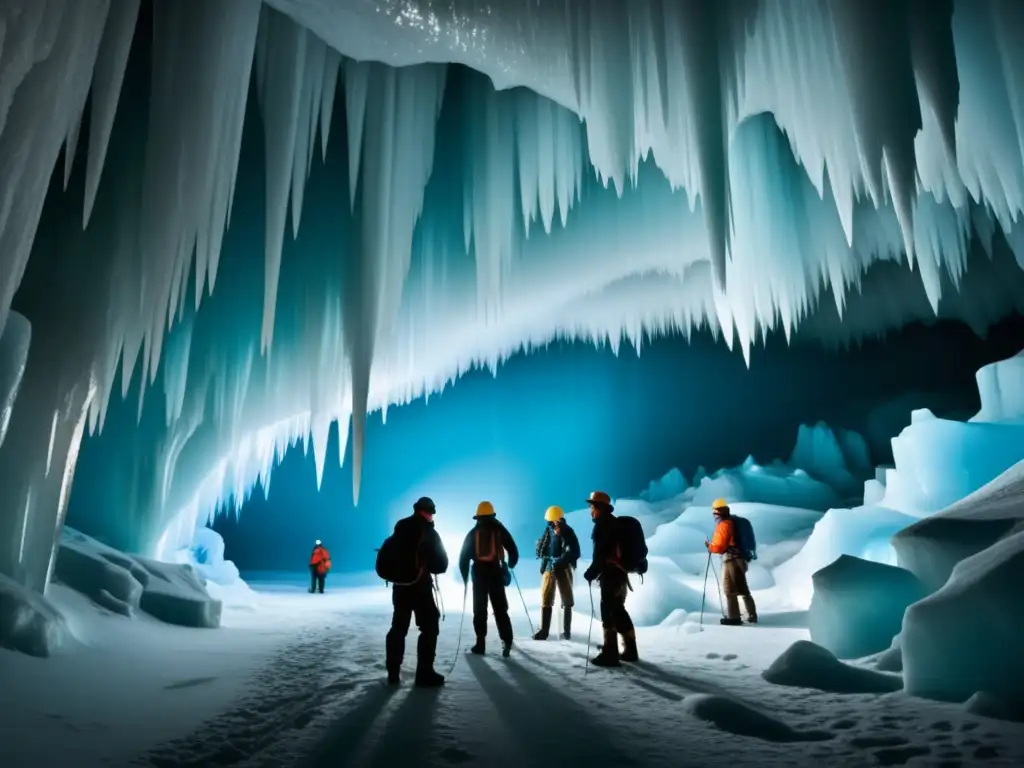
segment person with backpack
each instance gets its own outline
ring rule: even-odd
[[[600,586],[600,608],[604,641],[597,656],[590,661],[597,667],[618,667],[621,661],[634,662],[639,660],[634,623],[624,605],[631,587],[628,576],[631,572],[642,576],[647,570],[647,548],[642,529],[636,518],[614,516],[614,507],[608,494],[600,491],[594,491],[587,500],[593,522],[593,561],[584,574],[588,584],[597,579]],[[620,653],[617,636],[622,635],[624,648]]]
[[[536,555],[541,561],[541,627],[534,636],[534,640],[547,640],[550,632],[556,587],[561,598],[563,613],[563,629],[560,637],[565,640],[571,639],[572,610],[574,605],[573,584],[573,573],[580,554],[579,544],[575,533],[565,520],[563,510],[557,506],[550,506],[545,513],[546,528],[537,543]]]
[[[433,669],[440,626],[440,613],[434,599],[432,577],[447,572],[448,556],[433,521],[436,510],[434,502],[428,497],[422,497],[413,504],[413,514],[396,522],[392,535],[385,540],[377,554],[377,575],[392,585],[393,618],[386,640],[386,667],[388,684],[400,684],[400,670],[404,656],[406,636],[413,616],[419,629],[415,683],[416,687],[435,687],[443,685],[445,678]]]
[[[493,505],[487,501],[481,501],[474,516],[476,523],[466,536],[461,550],[459,566],[463,582],[467,583],[472,577],[473,601],[473,624],[476,636],[476,643],[471,649],[472,653],[482,655],[485,651],[485,639],[487,631],[487,610],[489,601],[493,611],[504,656],[509,657],[513,638],[513,633],[509,612],[509,606],[505,589],[511,582],[510,570],[516,567],[519,557],[518,548],[510,533],[497,519]]]
[[[331,562],[329,552],[322,544],[321,540],[316,540],[309,562],[309,566],[311,577],[311,582],[309,590],[311,594],[318,591],[320,594],[324,594],[325,583],[326,577],[331,568]]]
[[[710,542],[704,542],[710,553],[722,555],[722,590],[726,604],[725,616],[720,620],[721,625],[734,626],[742,625],[739,602],[742,598],[748,623],[757,623],[756,605],[748,587],[746,575],[751,560],[756,559],[756,543],[754,539],[753,529],[747,519],[732,515],[727,502],[723,497],[714,501],[712,509],[716,523],[713,537]]]

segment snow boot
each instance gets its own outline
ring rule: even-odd
[[[478,655],[483,655],[485,652],[485,642],[484,637],[478,635],[476,640],[476,644],[470,648],[471,653]]]
[[[392,686],[396,686],[400,684],[401,680],[399,670],[395,669],[389,669],[387,673],[387,684]]]
[[[743,622],[738,618],[730,618],[724,617],[720,619],[720,625],[731,626],[741,626]]]
[[[506,658],[510,657],[510,653],[512,645],[512,640],[502,640],[502,656]]]
[[[445,677],[438,673],[432,668],[417,669],[415,680],[415,687],[439,687],[444,685]]]
[[[547,607],[542,609],[541,628],[533,636],[533,640],[548,640],[552,617],[552,608]]]
[[[572,608],[563,608],[563,629],[560,636],[564,640],[571,640]]]
[[[747,614],[747,618],[746,623],[751,624],[757,624],[758,622],[756,604],[751,596],[748,595],[741,598]]]
[[[616,633],[604,631],[604,642],[598,655],[591,660],[592,664],[599,667],[616,667],[620,666],[619,652]]]
[[[623,650],[620,655],[620,660],[626,662],[635,662],[639,661],[635,630],[623,633]]]

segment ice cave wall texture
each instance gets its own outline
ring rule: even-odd
[[[291,442],[310,440],[322,475],[329,425],[351,421],[353,496],[359,496],[367,414],[439,390],[476,364],[491,367],[518,349],[564,337],[640,347],[645,336],[707,328],[745,357],[770,334],[833,346],[884,333],[917,319],[960,318],[978,333],[1024,305],[1024,6],[1014,0],[821,0],[599,0],[593,2],[244,0],[191,3],[158,0],[9,0],[0,12],[0,478],[0,572],[38,590],[47,582],[83,434],[103,428],[108,406],[140,378],[138,414],[156,397],[162,406],[162,429],[127,433],[111,463],[113,495],[138,550],[159,553],[225,499],[244,496]],[[262,125],[265,184],[249,185],[239,173],[245,122]],[[237,205],[260,206],[262,227],[233,227]],[[330,165],[321,190],[306,187],[314,161]],[[47,195],[56,168],[69,192]]]

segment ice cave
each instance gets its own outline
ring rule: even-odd
[[[0,767],[363,766],[1024,766],[1024,83],[1024,1],[1003,0],[1,0],[0,18]]]

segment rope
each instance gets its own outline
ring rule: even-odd
[[[448,671],[447,676],[450,677],[453,673],[460,655],[462,637],[465,617],[468,592],[468,582],[464,582],[464,598],[462,608],[462,615],[460,622],[454,659],[451,666]]]
[[[439,584],[438,575],[433,575],[433,589],[438,598],[440,605],[442,622],[445,620],[446,616],[442,591],[441,590]]]
[[[525,600],[514,571],[510,569],[514,581],[520,596],[530,627],[531,633],[531,638],[535,633],[535,632],[529,612],[526,605]]]
[[[593,589],[592,582],[589,583],[589,588],[591,611],[590,625],[588,631],[588,635],[585,670],[585,677],[589,670],[590,652],[593,626],[595,615],[593,595]]]

